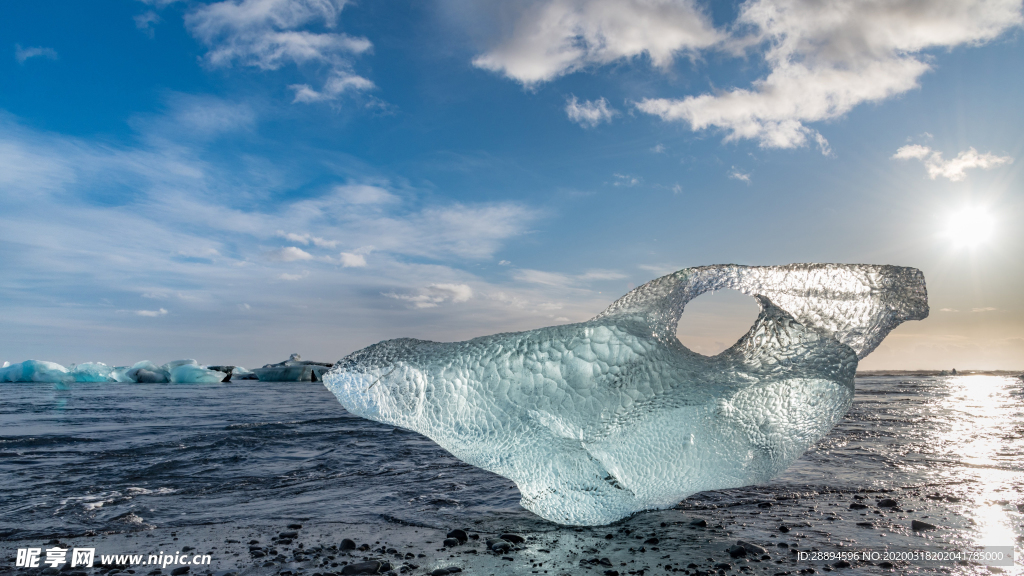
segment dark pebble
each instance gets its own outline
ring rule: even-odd
[[[652,537],[644,541],[644,544],[656,545],[659,544],[660,540],[656,537]]]
[[[850,563],[844,560],[841,560],[834,563],[832,567],[839,568],[847,568],[852,567]]]
[[[430,576],[445,576],[449,574],[449,570],[445,568],[439,568],[430,572]]]
[[[716,563],[715,565],[714,563],[714,568],[724,570],[731,570],[732,566],[730,563]]]
[[[619,576],[619,572],[615,570],[607,570],[604,572],[604,576]]]
[[[748,551],[742,546],[738,545],[732,545],[728,550],[729,555],[734,558],[738,558],[745,557]]]
[[[515,534],[507,533],[506,534],[502,534],[498,537],[501,539],[514,544],[520,544],[525,542],[525,537]]]
[[[894,566],[891,562],[885,561],[882,562],[877,565],[881,568],[886,569],[890,569],[894,568]]]
[[[758,545],[741,541],[737,541],[736,545],[742,547],[749,553],[756,555],[763,555],[768,553],[767,549]]]
[[[190,568],[189,566],[183,566],[176,568],[171,571],[172,576],[180,576],[189,572]]]
[[[915,520],[913,520],[911,524],[912,530],[917,531],[933,530],[937,528],[935,525],[926,522]]]
[[[871,522],[859,522],[855,524],[860,527],[869,528],[873,528],[876,526]]]
[[[448,547],[454,547],[460,545],[462,542],[458,539],[453,537],[451,538],[447,538],[442,542],[443,546]]]
[[[878,507],[888,508],[897,507],[899,503],[895,500],[890,498],[884,498],[878,502]]]
[[[597,562],[601,565],[606,566],[612,566],[612,563],[609,558],[602,558]]]
[[[378,561],[368,561],[348,565],[343,568],[341,572],[342,576],[350,576],[370,574],[377,574],[383,570],[385,564]],[[390,569],[389,564],[387,569]]]
[[[849,508],[855,510],[864,509],[868,508],[868,506],[864,504],[856,502],[850,504]]]
[[[339,548],[343,551],[356,549],[356,543],[350,539],[346,538],[341,541]]]
[[[708,525],[705,519],[693,519],[689,524],[690,526],[699,527],[707,527]]]
[[[279,539],[294,539],[298,537],[298,532],[294,531],[290,531],[286,532],[283,532],[278,535]]]
[[[780,533],[788,533],[790,530],[790,528],[784,525],[780,525],[778,529]]]
[[[512,547],[510,543],[505,541],[498,541],[491,545],[490,544],[490,549],[498,553],[504,553],[509,551]]]
[[[464,530],[458,529],[454,529],[447,534],[447,538],[453,538],[463,543],[467,542],[469,538],[468,534]]]
[[[613,535],[611,534],[606,534],[604,538],[608,540],[612,540],[613,539]]]
[[[286,527],[292,530],[297,530],[302,528],[302,525],[300,524],[290,524]]]

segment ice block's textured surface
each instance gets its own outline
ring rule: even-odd
[[[781,472],[837,423],[852,403],[856,365],[900,322],[927,317],[928,309],[923,275],[917,269],[866,265],[803,264],[777,267],[713,266],[687,269],[659,278],[633,290],[588,322],[446,343],[404,339],[381,342],[345,357],[324,378],[325,384],[351,413],[423,433],[464,461],[510,478],[520,487],[523,507],[561,524],[596,525],[609,523],[641,510],[671,507],[691,493],[765,482]],[[728,287],[756,297],[762,310],[750,331],[731,348],[712,358],[685,349],[675,336],[676,325],[687,302],[702,293]]]

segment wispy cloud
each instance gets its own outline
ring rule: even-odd
[[[901,160],[916,159],[922,161],[926,167],[929,178],[934,180],[938,177],[943,177],[953,181],[962,181],[967,177],[966,170],[971,169],[990,169],[1013,162],[1013,158],[1008,156],[997,156],[991,153],[980,154],[972,147],[960,152],[954,159],[944,160],[941,152],[933,150],[929,147],[917,144],[900,147],[891,158]]]
[[[546,0],[539,2],[512,4],[500,8],[512,13],[515,22],[511,32],[473,60],[475,66],[500,73],[527,86],[532,86],[578,70],[646,55],[655,66],[667,67],[677,55],[690,53],[720,41],[721,34],[713,28],[709,17],[690,0]]]
[[[53,48],[45,47],[23,47],[19,44],[15,44],[15,58],[19,64],[23,64],[29,59],[39,57],[54,60],[58,59],[58,53]]]
[[[368,265],[364,255],[360,254],[345,252],[340,252],[340,261],[343,267],[364,267]]]
[[[134,314],[144,317],[156,317],[165,315],[169,314],[167,310],[163,308],[159,308],[158,310],[135,310]]]
[[[160,17],[153,9],[133,17],[137,29],[142,31],[152,39],[155,35],[154,26],[161,21]]]
[[[980,307],[978,308],[972,308],[972,312],[977,313],[981,313],[988,312],[997,311],[998,309],[994,307]]]
[[[306,29],[316,24],[333,30],[346,1],[342,0],[225,0],[196,7],[185,16],[185,23],[192,35],[209,48],[204,60],[213,67],[228,67],[235,64],[267,70],[276,70],[288,64],[301,65],[316,64],[327,68],[326,77],[317,89],[306,83],[290,85],[295,93],[294,102],[310,103],[335,99],[348,92],[364,91],[374,88],[373,82],[353,72],[353,57],[368,52],[373,46],[366,38],[350,36],[341,32],[313,32]]]
[[[618,112],[610,107],[608,101],[602,97],[595,101],[585,101],[581,102],[573,95],[567,102],[565,110],[570,120],[585,128],[593,128],[604,122],[609,122]]]
[[[633,187],[638,185],[642,182],[642,178],[637,176],[633,176],[626,174],[614,173],[612,184],[614,186],[629,187]]]
[[[519,281],[534,284],[557,287],[576,287],[594,281],[617,280],[627,278],[623,273],[611,270],[591,270],[582,274],[572,275],[529,269],[520,269],[515,272],[514,277]]]
[[[433,308],[444,303],[460,303],[469,301],[473,296],[473,291],[471,287],[465,284],[432,284],[413,292],[404,294],[391,292],[382,295],[391,298],[409,302],[416,308]]]
[[[287,262],[309,260],[314,258],[311,254],[297,247],[290,246],[266,252],[266,257],[272,261]]]
[[[745,173],[733,166],[728,174],[729,178],[741,181],[750,184],[751,182],[751,177],[749,173]]]
[[[721,46],[727,49],[761,49],[770,72],[751,86],[682,98],[647,98],[636,104],[638,109],[667,121],[684,121],[695,131],[715,127],[726,131],[726,140],[755,139],[765,148],[791,148],[805,145],[810,139],[828,154],[827,140],[805,124],[841,117],[859,104],[884,100],[918,87],[918,78],[931,69],[925,50],[986,42],[1022,23],[1021,4],[1018,0],[958,0],[869,2],[782,0],[753,0],[743,4],[734,31],[752,30],[752,35],[734,37]]]

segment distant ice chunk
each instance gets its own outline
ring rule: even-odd
[[[212,370],[193,364],[182,364],[174,367],[170,371],[170,381],[177,383],[216,383],[222,381],[229,375],[223,372]]]
[[[70,374],[74,382],[103,382],[114,381],[111,376],[112,368],[104,363],[96,362],[88,362],[86,363],[72,365],[70,369]]]
[[[169,371],[147,360],[136,362],[125,374],[131,381],[139,383],[166,383],[170,381],[170,375]]]
[[[9,364],[0,369],[0,382],[51,382],[55,383],[68,381],[70,377],[68,368],[56,363],[47,361],[27,360],[19,363]]]
[[[798,264],[778,267],[714,266],[685,269],[652,281],[628,293],[590,321],[517,333],[499,334],[452,344],[406,339],[386,341],[346,356],[324,378],[325,384],[352,414],[421,432],[464,461],[512,479],[518,486],[524,507],[549,520],[572,525],[603,525],[642,510],[670,508],[692,493],[768,482],[832,429],[852,405],[857,360],[867,355],[901,322],[925,318],[929,312],[923,274],[914,268],[866,265]],[[689,351],[674,335],[686,303],[704,292],[732,288],[756,298],[762,311],[748,333],[729,349],[711,358]]]

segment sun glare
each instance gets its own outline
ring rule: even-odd
[[[992,215],[982,208],[972,207],[966,207],[956,212],[950,213],[947,217],[943,236],[950,241],[955,247],[972,249],[980,246],[991,240],[995,230],[995,220]]]

